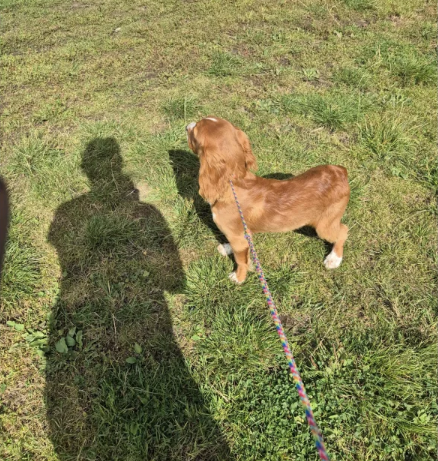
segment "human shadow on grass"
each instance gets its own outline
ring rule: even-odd
[[[59,206],[50,228],[48,240],[57,250],[62,273],[59,296],[52,315],[50,349],[47,355],[46,388],[47,414],[51,438],[59,459],[68,460],[230,460],[230,451],[196,383],[191,375],[176,341],[164,292],[178,295],[185,287],[185,278],[177,247],[164,218],[153,205],[140,202],[138,193],[129,177],[122,173],[122,159],[118,144],[114,138],[96,138],[88,144],[83,154],[81,167],[90,180],[91,191]]]
[[[200,219],[212,232],[219,243],[226,243],[227,241],[225,237],[213,222],[210,207],[200,196],[198,192],[199,188],[198,180],[199,166],[199,159],[192,153],[185,150],[169,150],[169,157],[174,173],[179,194],[183,197],[193,200],[194,206],[197,214]],[[305,226],[294,231],[299,234],[314,238],[318,238],[315,229],[309,226]],[[263,176],[264,178],[269,179],[286,180],[294,177],[294,175],[289,173],[271,173]],[[331,245],[326,245],[327,255],[331,250]]]

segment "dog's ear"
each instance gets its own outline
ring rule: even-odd
[[[200,160],[199,181],[200,188],[199,192],[202,197],[212,205],[225,194],[230,187],[229,180],[236,181],[245,177],[247,172],[245,158],[245,154],[239,144],[232,140],[226,139],[224,142],[218,145],[205,146],[199,156]]]
[[[256,160],[252,152],[249,140],[245,133],[236,128],[235,135],[224,136],[220,137],[219,142],[216,138],[212,140],[204,139],[202,147],[198,152],[200,163],[199,182],[200,188],[199,192],[202,197],[211,204],[215,203],[219,199],[225,194],[230,187],[229,180],[237,181],[245,177],[249,169],[255,170],[257,167]]]
[[[225,159],[219,157],[216,155],[212,154],[210,155],[201,155],[200,158],[199,183],[200,188],[198,193],[212,206],[224,193],[227,186],[227,182],[230,178]]]
[[[249,139],[247,135],[242,131],[236,127],[236,132],[238,141],[244,153],[245,165],[247,170],[257,171],[257,162],[255,157],[252,151]]]

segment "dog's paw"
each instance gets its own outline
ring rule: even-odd
[[[229,279],[235,283],[239,285],[240,285],[244,282],[242,281],[238,281],[237,277],[236,272],[233,272],[229,274]]]
[[[233,254],[233,251],[231,245],[228,243],[224,244],[219,244],[217,248],[218,252],[223,256],[227,256]]]
[[[327,269],[334,269],[339,267],[342,261],[342,257],[337,256],[335,252],[333,251],[324,259],[324,264]]]

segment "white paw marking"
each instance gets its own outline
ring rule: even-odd
[[[210,120],[216,122],[217,122],[217,119],[210,117],[206,117],[205,120]]]
[[[233,273],[229,274],[229,279],[235,283],[239,285],[243,283],[244,282],[239,282],[237,278],[236,272],[231,272]]]
[[[215,217],[216,217],[215,213],[212,213],[213,222],[214,220],[215,222]]]
[[[342,257],[337,256],[335,252],[332,250],[330,254],[325,258],[324,263],[325,267],[328,269],[333,269],[339,267],[341,263],[342,259]]]
[[[219,244],[217,248],[218,252],[223,256],[227,256],[233,254],[233,251],[230,244],[228,243],[224,244]]]

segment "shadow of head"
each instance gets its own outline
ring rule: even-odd
[[[82,170],[90,180],[91,192],[95,198],[112,202],[115,198],[120,199],[122,195],[125,199],[129,193],[129,195],[135,194],[131,198],[138,199],[138,193],[129,177],[123,173],[123,161],[118,142],[111,136],[106,138],[96,138],[89,142],[83,152],[80,165]]]
[[[121,155],[119,146],[116,140],[111,137],[106,138],[97,138],[88,143],[82,155],[81,167],[91,182],[99,181],[105,178],[111,179],[122,174],[123,161]]]

